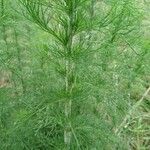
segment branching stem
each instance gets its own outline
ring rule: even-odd
[[[69,21],[68,27],[66,29],[66,34],[67,32],[66,38],[67,42],[65,47],[66,55],[65,66],[66,70],[65,83],[66,93],[67,97],[65,105],[65,118],[66,122],[64,132],[64,141],[67,149],[70,149],[71,139],[72,134],[71,131],[71,122],[70,118],[71,116],[72,102],[72,98],[71,100],[70,96],[72,92],[72,89],[74,82],[72,79],[73,74],[74,70],[73,64],[71,60],[72,50],[72,46],[74,31],[74,2],[70,2],[68,5],[68,7],[70,7],[68,15]]]
[[[118,136],[122,130],[126,125],[127,124],[127,120],[129,119],[132,114],[137,108],[138,107],[140,106],[144,99],[148,94],[150,90],[150,86],[145,92],[139,101],[134,105],[133,106],[125,117],[121,124],[120,125],[115,131],[115,132]]]

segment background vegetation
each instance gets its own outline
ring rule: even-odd
[[[150,89],[150,24],[150,4],[148,0],[62,0],[0,0],[0,87],[0,150],[104,150],[150,150],[150,97],[149,93]]]

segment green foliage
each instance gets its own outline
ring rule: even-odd
[[[100,1],[88,0],[31,0],[7,1],[1,0],[0,29],[2,33],[0,36],[0,63],[1,61],[0,71],[0,150],[57,150],[100,150],[109,150],[148,149],[149,143],[149,80],[149,73],[150,67],[149,59],[150,55],[149,51],[150,45],[149,40],[144,31],[148,29],[143,25],[145,15],[144,8],[140,8],[136,0],[104,0]]]

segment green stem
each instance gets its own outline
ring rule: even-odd
[[[18,38],[16,29],[14,27],[15,44],[17,49],[17,53],[18,67],[20,73],[20,77],[19,75],[22,87],[22,92],[25,93],[26,89],[26,88],[23,76],[22,72],[23,70],[22,69],[23,67],[21,59],[21,50],[18,42]]]
[[[73,3],[69,6],[71,7],[70,12],[68,16],[69,16],[69,24],[67,29],[66,30],[67,36],[66,34],[67,43],[65,47],[66,55],[65,67],[66,69],[65,86],[66,90],[67,98],[65,105],[65,117],[66,123],[64,133],[64,141],[67,149],[70,149],[71,139],[72,135],[71,130],[71,121],[70,121],[72,105],[72,99],[70,97],[73,88],[74,82],[72,79],[74,70],[74,66],[71,60],[72,50],[72,43],[74,31],[73,22],[74,24],[74,3],[72,2],[69,3]]]

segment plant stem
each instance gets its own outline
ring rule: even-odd
[[[148,94],[150,90],[150,86],[145,92],[141,98],[138,102],[134,104],[128,113],[125,117],[121,124],[119,126],[115,131],[115,132],[118,136],[122,130],[126,125],[127,127],[127,121],[131,116],[134,111],[140,106],[144,99]]]
[[[74,19],[74,3],[72,2],[70,2],[70,6],[71,8],[69,14],[68,12],[69,21],[68,28],[66,28],[66,33],[67,33],[66,37],[67,41],[65,48],[66,54],[65,66],[66,70],[65,82],[65,86],[67,98],[65,105],[65,117],[66,123],[64,133],[64,141],[67,149],[70,149],[71,139],[72,134],[71,131],[71,121],[70,119],[71,115],[72,103],[72,99],[70,98],[70,94],[71,95],[74,82],[72,79],[73,74],[74,66],[71,60],[72,51],[72,47],[73,35],[74,29],[73,25]]]
[[[18,41],[18,37],[16,29],[14,28],[15,43],[17,50],[17,54],[18,66],[17,64],[20,73],[20,77],[19,75],[22,87],[22,93],[24,94],[26,90],[26,88],[23,76],[22,72],[23,64],[22,66],[21,55],[21,51]]]

